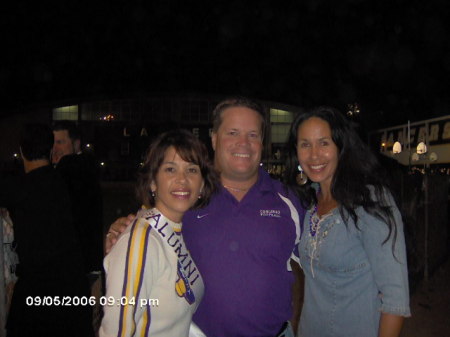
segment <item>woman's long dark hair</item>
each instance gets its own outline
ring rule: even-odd
[[[392,210],[387,198],[392,192],[386,181],[387,177],[377,159],[366,144],[360,139],[352,122],[348,120],[335,108],[322,106],[297,115],[291,126],[287,146],[287,165],[284,178],[286,184],[296,192],[303,206],[307,209],[317,202],[316,192],[311,185],[311,181],[300,187],[296,182],[296,177],[298,173],[297,142],[297,132],[300,125],[311,117],[317,117],[327,122],[330,127],[333,141],[336,145],[339,152],[337,168],[332,180],[331,189],[332,196],[339,204],[339,211],[346,225],[350,216],[358,229],[358,217],[355,211],[356,207],[363,207],[365,211],[386,223],[389,229],[389,233],[383,244],[393,235],[393,249],[397,235],[397,229]]]

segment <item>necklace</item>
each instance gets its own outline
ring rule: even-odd
[[[245,192],[249,190],[247,189],[242,189],[228,186],[224,185],[222,186],[232,191],[239,192]]]
[[[315,237],[316,233],[317,233],[318,225],[320,221],[319,217],[317,215],[317,204],[315,204],[313,210],[310,215],[309,224],[310,235],[313,237]]]

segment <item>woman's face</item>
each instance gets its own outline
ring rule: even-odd
[[[339,151],[336,145],[333,141],[330,126],[325,120],[317,117],[311,117],[299,125],[297,132],[297,156],[301,166],[309,179],[320,184],[322,190],[326,189],[330,189],[332,180],[336,170],[338,162]]]
[[[155,193],[155,207],[168,218],[175,222],[181,222],[184,213],[194,205],[198,199],[204,184],[203,178],[201,174],[200,167],[196,164],[184,161],[178,154],[174,147],[169,147],[166,151],[164,159],[158,170],[155,180],[151,184],[151,188]]]

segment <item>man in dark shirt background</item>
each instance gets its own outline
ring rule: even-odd
[[[72,208],[75,219],[75,225],[80,237],[83,253],[86,275],[87,273],[92,284],[95,281],[102,269],[103,253],[102,197],[98,174],[98,170],[96,162],[92,155],[81,152],[80,132],[74,122],[68,121],[59,121],[53,125],[54,142],[52,153],[52,162],[65,180],[68,187],[71,200]]]
[[[97,162],[92,154],[81,152],[81,132],[75,123],[71,121],[58,121],[53,125],[54,143],[52,151],[52,163],[63,178],[68,186],[75,223],[75,228],[79,235],[82,248],[85,269],[91,288],[91,295],[95,297],[97,302],[93,309],[93,324],[96,331],[99,326],[102,316],[102,309],[98,302],[104,291],[103,265],[103,211],[101,187],[100,187]]]
[[[79,238],[74,226],[71,204],[66,184],[57,171],[50,166],[49,157],[53,142],[52,131],[44,125],[28,124],[23,129],[20,145],[24,166],[25,176],[16,178],[3,176],[0,180],[0,205],[8,209],[14,223],[15,237],[19,262],[17,273],[19,278],[15,286],[7,326],[8,336],[94,336],[91,321],[91,308],[87,305],[74,305],[74,301],[89,297],[89,289],[85,275]]]

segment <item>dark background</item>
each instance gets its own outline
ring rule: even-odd
[[[1,9],[0,118],[32,104],[69,99],[120,98],[133,94],[161,92],[177,93],[238,94],[306,107],[319,104],[333,104],[345,112],[349,103],[357,102],[361,108],[360,121],[369,130],[449,114],[450,102],[448,93],[450,81],[449,6],[446,0],[396,0],[382,1],[346,0],[246,1],[240,0],[218,1],[44,1],[16,1]]]

